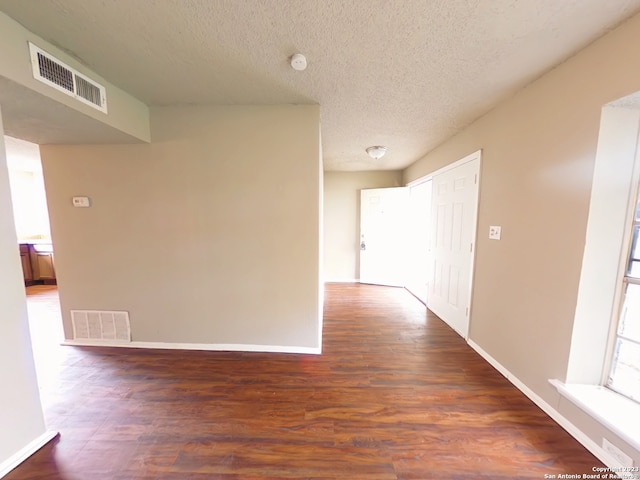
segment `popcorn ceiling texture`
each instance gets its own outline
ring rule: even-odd
[[[0,0],[1,10],[47,40],[69,52],[106,79],[150,105],[227,104],[320,104],[325,170],[361,170],[398,169],[406,167],[509,96],[620,23],[640,8],[640,0],[321,0],[263,0],[259,1],[223,0],[37,0]],[[287,58],[297,51],[306,54],[309,66],[305,72],[292,71]],[[390,148],[385,158],[373,162],[365,153],[366,146],[384,144]]]

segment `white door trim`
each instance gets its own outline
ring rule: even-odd
[[[436,175],[440,174],[464,164],[477,158],[478,158],[479,162],[479,170],[480,172],[482,148],[450,164],[444,166],[428,174],[418,178],[406,184],[407,187],[411,187],[430,180]],[[478,177],[478,186],[480,180]]]
[[[476,191],[476,205],[473,214],[472,228],[473,228],[473,245],[470,263],[470,273],[468,299],[469,311],[467,326],[467,330],[464,336],[465,340],[468,341],[472,318],[473,310],[473,305],[472,301],[473,297],[475,270],[475,261],[477,248],[478,232],[478,221],[481,180],[482,152],[483,151],[479,150],[462,159],[463,163],[477,159],[478,165],[478,169],[476,182],[477,186]]]

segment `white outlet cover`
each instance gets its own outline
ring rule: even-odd
[[[605,438],[604,437],[602,442],[603,446],[603,449],[617,461],[621,466],[626,467],[634,467],[633,459],[627,455]]]
[[[489,231],[489,239],[500,240],[501,238],[501,226],[490,226]]]

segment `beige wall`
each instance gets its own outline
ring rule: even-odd
[[[284,106],[280,107],[196,107],[152,109],[152,143],[148,145],[41,146],[41,150],[66,336],[71,336],[70,309],[125,310],[130,312],[133,341],[204,344],[233,344],[315,348],[319,347],[319,244],[320,231],[319,106]],[[92,208],[72,208],[71,199],[75,195],[90,196]]]
[[[99,76],[67,54],[26,29],[0,11],[0,76],[28,89],[23,91],[26,96],[33,92],[37,92],[43,95],[127,134],[139,140],[148,141],[150,136],[149,125],[149,111],[146,105]],[[78,101],[67,95],[52,88],[33,78],[28,45],[29,41],[83,74],[105,86],[108,103],[108,115]],[[33,119],[32,128],[38,129],[40,119]]]
[[[625,24],[538,80],[407,169],[404,176],[405,181],[411,181],[479,149],[483,150],[481,176],[477,253],[469,337],[544,400],[555,408],[559,402],[558,393],[546,381],[551,378],[565,379],[580,275],[601,108],[606,103],[640,89],[640,57],[632,46],[640,43],[640,15]],[[488,225],[502,225],[502,241],[488,241]],[[579,427],[586,431],[594,430],[583,422]],[[634,452],[636,461],[640,461],[640,453]],[[601,438],[593,438],[600,446]]]
[[[365,171],[363,172],[325,172],[324,177],[324,277],[325,281],[353,281],[359,277],[359,244],[360,190],[367,188],[395,187],[401,185],[401,171]]]
[[[0,115],[0,303],[1,307],[0,316],[0,382],[2,394],[0,396],[0,473],[7,461],[24,447],[45,433],[45,428],[32,354],[22,273],[16,235],[13,220],[11,200],[6,162],[2,121]]]

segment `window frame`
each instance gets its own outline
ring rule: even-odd
[[[633,166],[632,181],[626,208],[626,220],[624,230],[624,242],[621,246],[621,252],[618,269],[618,276],[616,284],[613,309],[610,322],[605,355],[601,376],[601,386],[636,403],[640,404],[640,399],[634,399],[611,387],[609,383],[614,365],[614,361],[616,353],[616,344],[619,337],[618,333],[625,297],[626,288],[628,283],[635,283],[640,284],[640,277],[629,282],[627,274],[629,270],[634,242],[634,227],[640,224],[640,220],[636,220],[636,211],[640,203],[640,139],[639,139]]]

